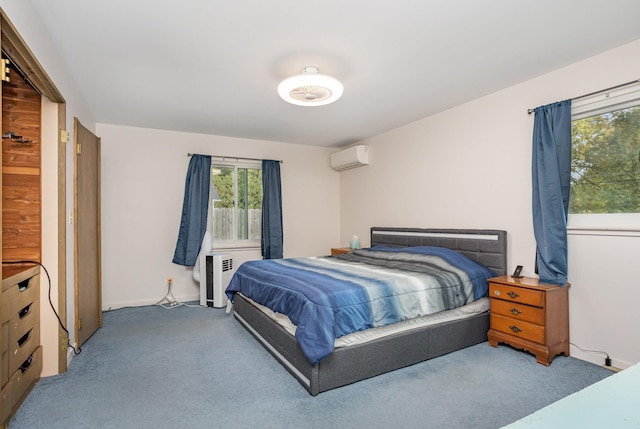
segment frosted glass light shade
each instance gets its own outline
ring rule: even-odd
[[[334,102],[342,96],[344,89],[342,84],[336,79],[328,75],[320,74],[318,68],[309,66],[304,68],[301,74],[290,77],[282,81],[278,86],[278,93],[282,99],[292,104],[302,106],[317,106],[326,105]]]

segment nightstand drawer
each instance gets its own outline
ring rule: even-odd
[[[494,283],[490,283],[490,297],[513,302],[518,302],[539,307],[544,307],[544,292],[542,291]]]
[[[491,299],[490,301],[492,313],[498,314],[519,320],[522,320],[540,325],[544,325],[544,309],[514,302],[501,300],[502,299]]]
[[[490,319],[491,329],[528,340],[537,343],[544,343],[545,336],[544,334],[545,328],[535,324],[491,313]]]

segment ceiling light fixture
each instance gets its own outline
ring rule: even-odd
[[[288,78],[282,81],[278,86],[278,93],[282,99],[292,104],[302,106],[317,106],[326,105],[334,102],[342,96],[344,88],[342,84],[336,79],[328,75],[320,74],[318,67],[308,66],[302,70],[302,73]]]

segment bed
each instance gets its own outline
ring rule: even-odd
[[[412,325],[405,329],[375,336],[349,345],[337,345],[328,353],[313,354],[305,343],[304,350],[289,326],[274,319],[274,312],[258,304],[240,291],[241,278],[242,265],[234,276],[227,292],[233,303],[233,316],[313,395],[439,356],[486,341],[489,322],[487,307],[483,310],[440,320],[438,316],[447,312],[435,314],[435,319],[419,325]],[[502,275],[506,274],[506,232],[499,230],[396,228],[372,227],[371,232],[371,248],[391,252],[405,248],[421,253],[424,246],[454,250],[478,264],[491,270],[491,274]],[[383,327],[361,332],[366,335],[371,332],[387,329]],[[475,298],[470,305],[477,305],[483,300]],[[265,281],[276,283],[278,279],[271,278]],[[474,285],[471,295],[478,293]],[[292,315],[292,321],[298,316]]]

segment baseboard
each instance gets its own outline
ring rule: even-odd
[[[619,372],[622,371],[622,368],[620,368],[612,366],[608,366],[604,365],[603,367],[610,370],[611,371],[615,372]]]
[[[67,349],[67,369],[71,363],[71,362],[75,357],[75,353],[73,348],[69,347]],[[74,343],[73,346],[75,349],[76,350],[78,349],[77,344],[78,343]]]
[[[585,351],[581,350],[574,346],[571,346],[570,352],[572,357],[592,363],[597,365],[602,366],[613,371],[619,371],[626,368],[630,367],[632,363],[621,360],[614,357],[610,355],[611,361],[611,366],[606,366],[605,363],[606,354],[603,352],[593,352]]]
[[[157,304],[162,297],[163,296],[159,296],[159,297],[151,299],[136,300],[128,301],[124,301],[105,303],[103,301],[102,307],[102,311],[107,311],[114,310],[122,308],[131,307],[139,307]],[[192,294],[177,296],[174,295],[176,300],[180,302],[187,303],[199,302],[200,297],[198,293]]]

